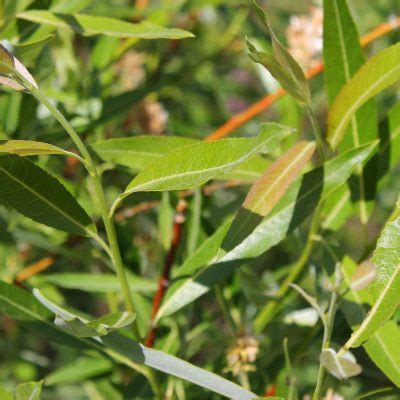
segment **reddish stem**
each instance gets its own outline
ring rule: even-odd
[[[174,219],[173,231],[170,249],[169,250],[166,256],[164,264],[163,271],[158,283],[158,289],[153,301],[151,316],[151,329],[147,336],[145,343],[147,347],[153,347],[157,331],[157,327],[154,323],[155,317],[159,309],[170,282],[170,274],[181,239],[185,217],[184,215],[188,204],[182,199],[178,202]]]

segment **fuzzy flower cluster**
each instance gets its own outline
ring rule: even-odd
[[[255,371],[255,366],[251,364],[254,363],[257,357],[259,350],[259,342],[253,337],[247,336],[238,338],[235,344],[228,352],[226,357],[228,366],[225,371],[230,371],[234,376],[238,376],[242,372]]]
[[[290,23],[286,31],[286,35],[290,53],[303,68],[307,69],[314,66],[318,61],[321,58],[323,46],[323,12],[321,8],[311,7],[309,15],[293,16],[290,19]]]

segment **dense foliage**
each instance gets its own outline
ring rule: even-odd
[[[398,306],[400,302],[400,109],[399,98],[400,52],[397,0],[250,1],[234,0],[1,0],[0,30],[0,399],[235,399],[269,398],[286,399],[400,398],[400,334]]]

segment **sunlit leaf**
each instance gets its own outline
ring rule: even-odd
[[[364,63],[365,59],[361,47],[356,27],[349,10],[346,0],[324,0],[324,54],[325,70],[324,74],[330,103],[333,103],[341,89],[351,78]],[[377,108],[375,103],[372,99],[359,109],[351,119],[350,126],[339,147],[340,151],[359,146],[377,138]],[[372,207],[374,180],[377,176],[368,176],[368,167],[363,171],[360,167],[356,172],[356,189],[353,188],[352,202],[357,205],[361,221],[366,223]]]
[[[259,152],[268,152],[273,150],[283,138],[290,134],[290,129],[276,124],[263,124],[260,136],[248,139],[241,138],[237,139],[225,139],[212,142],[203,142],[183,147],[169,153],[156,161],[140,172],[128,186],[122,196],[123,197],[135,192],[146,191],[181,190],[196,187],[206,182],[219,174],[231,171],[237,166]]]
[[[400,57],[400,42],[381,51],[373,57],[357,71],[347,84],[345,85],[336,98],[330,110],[328,124],[328,140],[332,147],[336,148],[342,140],[345,132],[352,118],[362,105],[370,99],[400,79],[400,66],[398,61]]]
[[[360,346],[366,341],[381,327],[391,318],[397,307],[400,302],[400,217],[395,220],[386,224],[379,239],[371,261],[377,268],[376,279],[368,286],[373,300],[373,306],[360,326],[352,335],[344,347],[347,348]]]
[[[0,153],[5,153],[16,154],[21,156],[25,156],[45,154],[57,154],[71,156],[75,156],[74,154],[64,150],[56,146],[46,143],[27,140],[0,140]]]
[[[91,145],[91,146],[103,161],[109,161],[121,165],[129,167],[132,171],[136,172],[140,171],[169,152],[183,146],[196,143],[196,140],[189,138],[173,136],[148,136],[138,136],[126,138],[111,139],[97,142]]]
[[[400,340],[400,329],[395,321],[390,321],[379,328],[363,346],[371,359],[386,375],[400,388],[400,355],[398,351],[398,344]],[[373,303],[367,288],[359,291],[348,290],[352,282],[354,275],[357,270],[357,266],[350,258],[346,257],[341,264],[345,287],[344,299],[339,304],[341,310],[344,314],[353,331],[359,327],[366,316],[369,308]]]
[[[302,170],[309,161],[316,148],[315,143],[311,142],[300,142],[294,146],[284,154],[280,158],[267,168],[262,177],[253,184],[240,210],[234,220],[231,227],[227,233],[222,245],[225,252],[229,251],[242,242],[253,230],[260,221],[260,217],[265,217],[279,201],[285,193],[293,181],[300,175]]]

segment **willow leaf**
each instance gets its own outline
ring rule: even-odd
[[[212,142],[203,142],[183,147],[169,153],[156,161],[140,172],[128,186],[121,197],[125,197],[132,193],[142,191],[152,191],[181,190],[195,187],[204,183],[218,175],[232,170],[255,154],[261,152],[269,152],[276,148],[279,142],[290,133],[290,128],[271,123],[263,125],[259,136],[248,139],[241,138],[237,139],[225,139]]]
[[[295,181],[290,187],[284,196],[274,208],[240,244],[231,250],[215,263],[208,265],[204,264],[204,268],[193,276],[182,280],[176,285],[180,285],[171,296],[167,298],[157,314],[157,319],[171,314],[192,302],[207,292],[214,286],[222,282],[234,272],[236,266],[241,265],[244,259],[250,259],[259,256],[281,241],[303,222],[314,210],[319,201],[323,200],[334,190],[345,183],[358,164],[366,160],[377,144],[373,143],[347,152],[319,167],[307,173]],[[213,249],[217,249],[213,255],[208,252],[206,260],[215,260],[218,255],[222,229],[209,239],[209,243],[215,241],[217,245],[212,244]],[[190,265],[192,257],[198,257],[197,251],[185,264]],[[197,264],[202,260],[199,256]]]
[[[26,20],[42,25],[47,25],[58,28],[70,29],[75,32],[85,35],[96,35],[100,34],[122,38],[155,39],[181,39],[194,36],[191,33],[180,29],[171,28],[167,28],[145,21],[133,24],[125,21],[112,18],[87,15],[83,14],[70,14],[54,13],[42,10],[30,10],[17,14],[18,18]]]
[[[2,140],[0,143],[0,153],[5,153],[16,154],[22,156],[27,156],[45,154],[54,154],[70,156],[77,157],[74,153],[69,152],[58,147],[47,143],[27,140]]]
[[[259,180],[254,183],[249,192],[241,208],[233,222],[222,244],[222,249],[226,252],[232,249],[242,242],[254,229],[263,217],[267,216],[268,214],[279,201],[296,178],[300,175],[302,170],[309,161],[316,148],[315,143],[311,142],[300,142],[294,146],[283,155],[268,168]]]
[[[91,145],[91,146],[102,160],[111,162],[128,167],[135,172],[139,172],[150,164],[163,156],[167,153],[185,145],[196,143],[196,140],[189,138],[173,136],[135,136],[135,137],[112,139],[97,142]]]
[[[328,122],[328,140],[332,147],[336,148],[342,140],[345,132],[353,116],[363,104],[400,79],[400,66],[399,62],[400,56],[400,42],[383,50],[370,59],[367,63],[363,65],[343,88],[340,92],[330,110]]]
[[[141,368],[140,364],[144,364],[150,367],[188,381],[226,397],[247,400],[255,398],[255,394],[215,374],[163,352],[146,347],[116,332],[100,338],[77,338],[55,327],[48,319],[55,315],[40,303],[36,298],[29,293],[13,285],[8,284],[0,280],[0,311],[16,319],[27,328],[57,343],[81,349],[102,352],[116,361],[136,370]]]
[[[342,88],[365,62],[364,56],[360,45],[358,33],[347,4],[346,0],[324,0],[324,49],[325,77],[329,100],[332,104]],[[376,105],[372,99],[359,109],[351,119],[350,126],[344,137],[339,149],[343,151],[366,143],[377,138],[377,110]],[[367,201],[374,199],[373,190],[368,191],[368,199],[366,191],[367,183],[370,187],[374,186],[373,180],[377,176],[366,176],[367,167],[364,171],[359,167],[356,178],[357,184],[352,190],[353,194],[351,197],[354,203],[358,203],[359,214],[362,222],[366,223],[372,207],[371,201],[367,205]]]
[[[70,193],[58,180],[30,161],[16,155],[5,155],[0,157],[0,201],[13,208],[32,219],[42,224],[75,234],[86,235],[90,231],[92,223],[90,218]]]
[[[397,219],[386,224],[378,241],[372,260],[377,269],[377,274],[375,280],[370,284],[369,288],[373,301],[373,306],[360,326],[352,335],[343,348],[357,347],[361,345],[370,338],[382,326],[391,318],[400,302],[400,216]]]
[[[400,340],[400,329],[395,321],[390,321],[377,330],[363,346],[371,359],[384,374],[395,384],[400,388],[400,355],[398,351],[398,344]],[[346,291],[343,299],[339,305],[347,320],[352,329],[355,330],[359,327],[368,312],[368,307],[372,305],[372,299],[368,290],[355,291],[350,289]],[[344,289],[348,289],[353,283],[353,279],[358,267],[351,259],[346,257],[342,263],[342,269],[345,287]]]

